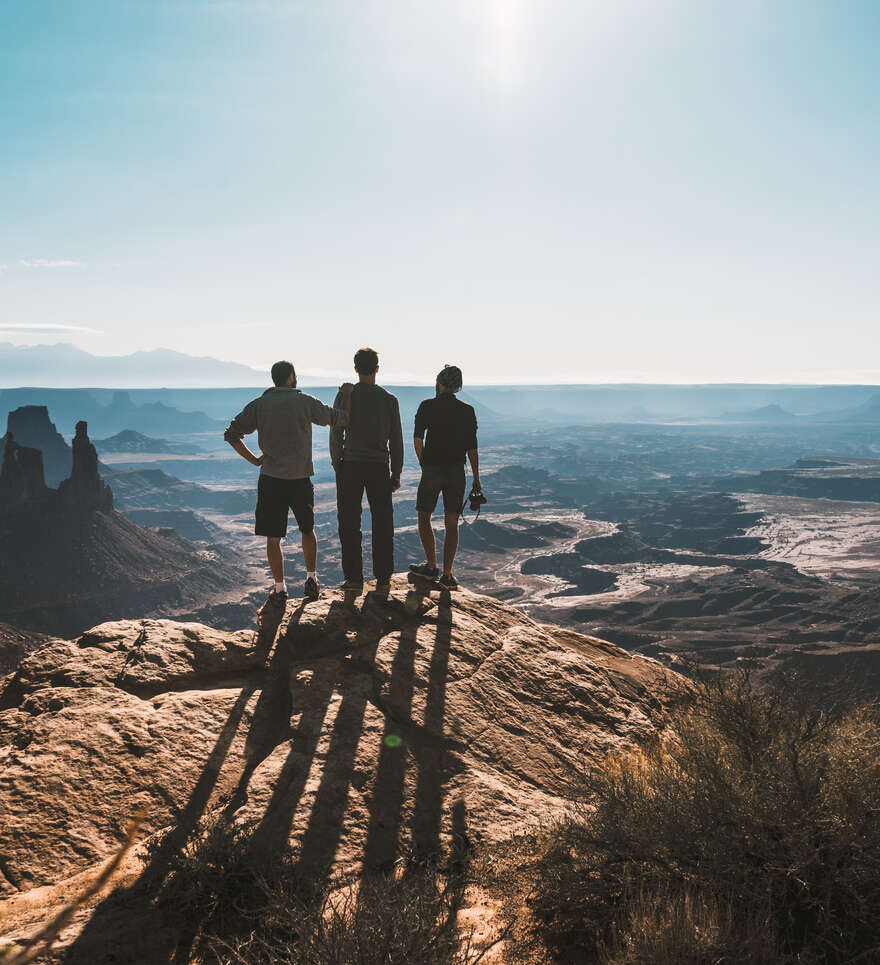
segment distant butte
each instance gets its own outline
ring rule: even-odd
[[[6,435],[0,479],[0,539],[5,550],[0,558],[0,609],[6,621],[21,628],[66,635],[75,634],[101,620],[153,613],[175,613],[186,607],[214,602],[218,595],[243,586],[242,569],[219,557],[216,551],[196,548],[174,533],[141,528],[113,509],[113,494],[100,475],[97,454],[88,437],[86,422],[79,422],[73,443],[71,473],[55,490],[46,485],[41,451],[18,443],[12,432]]]

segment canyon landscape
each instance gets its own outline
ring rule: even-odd
[[[293,588],[304,576],[295,553],[289,563],[290,601],[279,609],[268,602],[260,541],[252,535],[255,473],[225,449],[220,430],[150,437],[134,427],[93,445],[86,424],[42,405],[10,411],[0,476],[0,618],[2,773],[0,780],[0,886],[6,939],[20,944],[94,879],[126,837],[130,815],[142,812],[141,841],[125,858],[112,893],[105,888],[79,907],[42,961],[161,963],[187,954],[187,927],[164,904],[172,856],[222,823],[247,837],[252,853],[285,854],[318,891],[338,889],[422,856],[452,854],[458,846],[489,849],[568,813],[572,774],[658,738],[695,673],[748,667],[765,676],[784,671],[822,684],[847,677],[871,700],[880,686],[880,439],[873,423],[792,430],[789,420],[767,414],[758,433],[747,420],[572,424],[565,412],[524,419],[492,408],[473,390],[481,410],[481,453],[487,504],[478,516],[465,513],[457,571],[464,589],[442,594],[395,577],[390,595],[351,597],[331,588],[341,577],[332,476],[323,439],[316,437],[316,521],[324,592],[316,604],[299,600]],[[416,470],[406,463],[396,507],[396,569],[420,558],[413,505]],[[483,951],[502,954],[500,898],[470,889],[459,912],[478,921]],[[423,389],[400,391],[406,421]],[[55,428],[72,424],[69,441]]]
[[[781,2],[454,0],[438,3],[271,0],[0,2],[0,938],[0,965],[880,965],[880,357],[878,351],[880,4],[858,0]]]

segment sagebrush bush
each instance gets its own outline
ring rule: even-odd
[[[583,960],[613,963],[707,963],[824,962],[880,961],[880,719],[874,707],[834,708],[788,679],[760,685],[745,671],[701,682],[674,715],[667,733],[648,748],[618,754],[583,777],[583,809],[551,835],[539,863],[540,882],[532,904],[549,944],[559,953],[578,951]]]
[[[172,862],[159,900],[174,908],[194,929],[194,960],[221,965],[388,965],[463,965],[470,960],[469,937],[458,934],[457,912],[465,884],[465,870],[459,867],[443,874],[431,863],[410,864],[391,874],[376,874],[362,878],[356,886],[316,895],[309,877],[288,854],[270,858],[252,853],[250,835],[221,820],[188,842]]]

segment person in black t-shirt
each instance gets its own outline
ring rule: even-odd
[[[421,402],[415,417],[414,448],[423,472],[417,493],[418,531],[427,558],[423,563],[409,566],[412,573],[437,580],[443,588],[452,589],[458,585],[452,571],[458,544],[458,524],[465,498],[465,455],[470,462],[473,478],[472,492],[480,492],[476,415],[473,407],[455,398],[462,386],[462,373],[457,366],[446,366],[437,376],[435,397]],[[436,546],[431,519],[441,492],[443,497],[445,528],[442,575],[437,565]]]

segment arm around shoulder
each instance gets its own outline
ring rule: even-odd
[[[314,397],[310,397],[311,401],[311,409],[310,414],[311,420],[315,425],[338,427],[346,427],[349,422],[348,412],[343,408],[333,407],[326,405]]]

